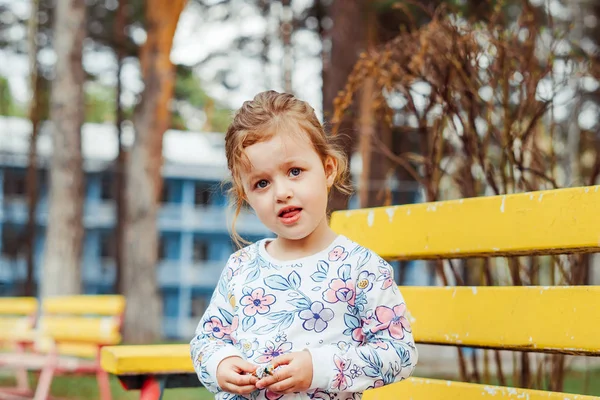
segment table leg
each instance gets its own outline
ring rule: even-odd
[[[162,377],[148,376],[142,386],[140,393],[140,400],[161,400],[165,385],[166,381],[166,377]]]

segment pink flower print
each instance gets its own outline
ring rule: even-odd
[[[204,332],[211,334],[214,337],[220,339],[226,335],[230,335],[231,331],[231,327],[227,327],[223,326],[222,321],[217,317],[212,316],[210,320],[205,322],[203,326]]]
[[[380,348],[386,350],[389,348],[389,345],[386,343],[382,341],[377,341],[373,342],[369,342],[369,345],[374,348]]]
[[[329,261],[343,261],[348,257],[348,253],[349,252],[345,251],[344,247],[338,245],[333,248],[329,253]]]
[[[362,327],[358,327],[354,329],[353,328],[351,335],[353,340],[357,341],[355,342],[363,343],[365,339],[365,335],[363,330]]]
[[[394,281],[392,276],[390,267],[384,267],[380,266],[379,269],[382,275],[376,280],[378,281],[382,281],[383,279],[383,283],[381,289],[386,289],[390,287],[394,284]]]
[[[232,268],[233,275],[237,275],[239,271],[239,267],[245,262],[249,261],[250,260],[250,256],[247,251],[242,249],[233,254],[231,257],[230,263]]]
[[[352,384],[352,380],[350,376],[346,373],[350,368],[350,363],[346,360],[342,358],[337,355],[334,355],[334,361],[337,371],[333,383],[333,388],[340,391],[344,391]]]
[[[335,303],[339,301],[346,302],[351,305],[355,305],[355,294],[354,283],[351,279],[345,280],[337,278],[332,280],[329,284],[329,288],[323,294],[323,298],[326,302],[331,303]]]
[[[380,324],[370,329],[374,333],[383,330],[388,330],[391,337],[398,339],[403,339],[404,335],[404,331],[411,332],[409,321],[403,316],[406,310],[406,306],[404,303],[397,305],[392,309],[385,306],[378,306],[375,311],[375,316]]]
[[[271,341],[267,341],[265,344],[265,347],[260,350],[261,355],[256,358],[255,362],[263,364],[269,362],[275,358],[285,353],[290,351],[292,348],[292,342],[286,342],[282,343],[277,346]]]
[[[368,389],[375,389],[384,386],[384,381],[381,379],[374,381],[374,385],[369,387]]]
[[[243,296],[240,300],[240,304],[245,306],[243,310],[244,314],[248,316],[253,316],[257,314],[257,313],[263,315],[270,311],[270,307],[275,301],[275,296],[271,295],[265,295],[264,288],[257,288],[249,295]]]

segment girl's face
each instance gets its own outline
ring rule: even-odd
[[[326,209],[328,198],[328,190],[333,184],[336,171],[336,163],[332,158],[328,158],[324,165],[306,134],[276,133],[271,139],[248,146],[244,152],[250,162],[250,168],[241,171],[241,176],[247,201],[263,224],[277,235],[279,239],[298,240],[306,239],[317,230],[327,229]]]

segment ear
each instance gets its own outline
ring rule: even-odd
[[[325,159],[324,167],[327,185],[328,188],[331,188],[334,184],[337,173],[338,164],[337,159],[331,156],[327,156],[326,161]]]

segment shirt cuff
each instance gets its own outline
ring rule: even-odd
[[[226,345],[219,350],[212,354],[209,359],[206,363],[206,370],[208,374],[212,377],[215,383],[218,386],[217,376],[216,376],[218,365],[219,367],[220,362],[226,358],[233,356],[238,356],[243,359],[245,359],[241,351],[232,345]]]
[[[313,374],[312,382],[310,388],[307,390],[314,390],[319,389],[328,391],[334,376],[332,362],[335,352],[331,347],[319,347],[321,348],[307,349],[310,353],[312,358]]]

